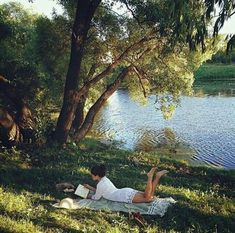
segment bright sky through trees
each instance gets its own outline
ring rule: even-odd
[[[29,0],[17,0],[14,2],[18,2],[25,6],[27,9],[31,9],[33,12],[46,15],[47,17],[51,17],[51,13],[52,13],[54,7],[56,9],[57,13],[62,13],[63,11],[62,7],[58,4],[56,4],[56,1],[50,0],[36,0],[32,2],[34,3],[27,1]],[[0,4],[5,3],[13,2],[15,0],[1,0],[0,3]]]
[[[53,7],[57,12],[58,13],[62,13],[63,11],[62,7],[58,4],[56,4],[56,1],[50,0],[36,0],[32,3],[27,0],[19,0],[16,2],[19,2],[27,8],[29,8],[34,12],[36,12],[40,14],[44,14],[50,18],[53,10]],[[229,20],[225,22],[224,26],[221,30],[220,32],[223,34],[235,34],[235,15],[233,15]],[[12,1],[8,0],[1,0],[0,2],[3,3],[8,3]]]

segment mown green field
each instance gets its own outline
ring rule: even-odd
[[[205,167],[192,167],[183,161],[176,161],[155,153],[129,152],[117,149],[113,146],[106,146],[90,139],[85,141],[78,146],[71,144],[64,149],[57,147],[35,147],[25,150],[12,149],[7,151],[2,149],[0,155],[0,232],[17,232],[21,233],[32,232],[54,232],[148,232],[234,232],[235,226],[235,196],[234,189],[235,171],[222,170]],[[126,214],[106,211],[97,211],[85,209],[77,210],[68,210],[56,209],[51,206],[57,200],[67,196],[55,190],[55,184],[64,181],[69,181],[75,184],[84,183],[95,184],[90,180],[89,168],[97,162],[106,164],[110,171],[108,175],[119,188],[129,186],[143,191],[146,179],[146,173],[152,166],[157,165],[158,169],[169,169],[168,175],[163,177],[156,194],[161,197],[172,197],[178,202],[171,206],[163,217],[155,216],[145,216],[146,226],[140,226]]]
[[[195,73],[195,79],[199,81],[219,80],[228,80],[235,79],[235,64],[226,65],[220,64],[203,64]]]

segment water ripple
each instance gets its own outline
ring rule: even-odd
[[[150,98],[148,106],[142,106],[132,101],[127,92],[122,90],[117,92],[109,99],[109,103],[105,105],[95,122],[94,128],[109,138],[113,138],[124,142],[124,148],[131,149],[142,149],[146,150],[167,149],[173,153],[177,153],[182,148],[192,149],[191,158],[193,160],[202,161],[213,166],[229,168],[235,168],[235,109],[234,107],[235,97],[223,97],[219,96],[209,97],[186,97],[182,98],[181,106],[176,111],[171,121],[165,121],[160,112],[155,110],[154,102],[155,98]]]

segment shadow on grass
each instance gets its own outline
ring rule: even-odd
[[[233,216],[228,217],[221,215],[214,214],[212,215],[204,214],[198,210],[196,210],[185,205],[178,203],[170,207],[164,217],[161,218],[157,217],[149,221],[154,222],[163,229],[168,230],[174,230],[178,232],[224,232],[228,233],[229,232],[233,232],[235,225],[235,217]]]

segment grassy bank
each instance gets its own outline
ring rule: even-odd
[[[196,81],[201,81],[220,80],[225,81],[228,80],[235,80],[235,64],[228,65],[218,64],[203,64],[195,73],[195,77]]]
[[[90,139],[82,143],[79,147],[71,144],[65,150],[54,147],[46,148],[33,148],[27,151],[12,150],[0,152],[0,232],[78,232],[206,232],[232,232],[235,228],[235,205],[234,200],[235,196],[232,184],[235,179],[235,172],[202,167],[192,167],[181,161],[174,161],[156,153],[128,152],[105,146]],[[86,183],[95,184],[90,180],[89,167],[98,162],[105,163],[110,171],[108,175],[119,188],[129,186],[143,191],[146,178],[146,173],[152,165],[157,165],[159,169],[169,169],[169,174],[162,178],[157,194],[162,197],[172,197],[178,202],[169,208],[164,217],[154,216],[144,216],[147,223],[146,227],[140,227],[126,214],[103,211],[97,211],[85,209],[81,210],[69,210],[55,209],[50,205],[58,199],[64,198],[65,194],[55,191],[55,184],[64,181],[69,181],[75,184]]]

